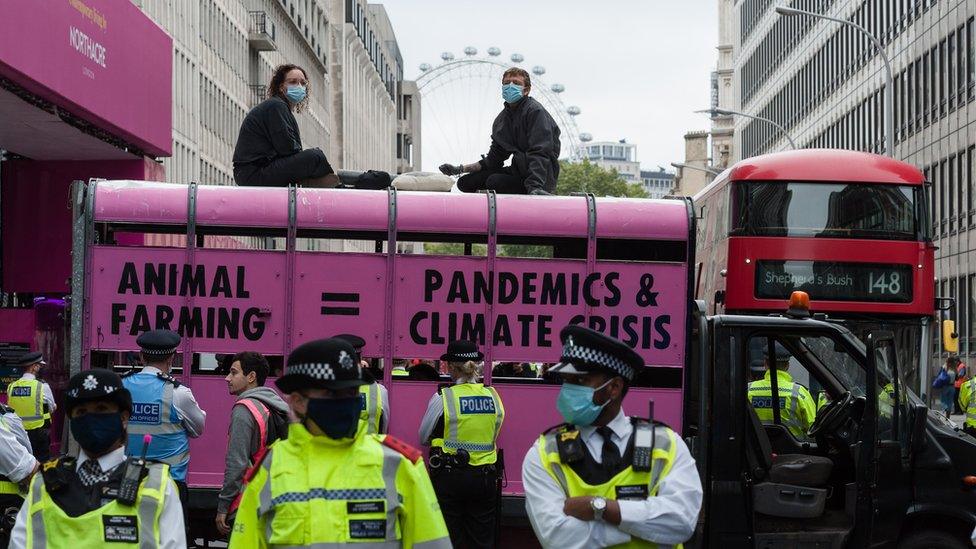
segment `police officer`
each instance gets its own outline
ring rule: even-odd
[[[775,343],[774,347],[781,422],[796,437],[803,438],[816,418],[817,406],[808,389],[795,381],[788,372],[791,354],[780,343]],[[762,378],[748,384],[748,397],[760,420],[767,423],[774,422],[771,379],[769,369],[768,349],[764,366],[766,370]]]
[[[51,388],[47,383],[36,379],[42,366],[46,365],[41,352],[31,352],[22,356],[16,364],[23,369],[22,377],[8,385],[8,403],[22,420],[33,450],[34,455],[40,463],[50,458],[50,435],[51,415],[57,408]]]
[[[528,517],[543,547],[564,548],[604,547],[613,545],[642,546],[649,544],[675,545],[686,541],[695,529],[702,499],[701,483],[694,461],[682,439],[664,424],[626,416],[621,406],[630,384],[644,363],[639,355],[622,342],[581,326],[568,326],[559,333],[563,346],[561,362],[551,369],[563,378],[556,406],[566,422],[545,432],[530,449],[523,461],[522,474]]]
[[[972,377],[964,382],[959,388],[958,401],[960,407],[965,415],[964,431],[972,436],[976,436],[976,377]]]
[[[478,383],[479,363],[484,359],[475,342],[468,341],[452,341],[440,361],[446,362],[453,385],[440,388],[430,399],[419,430],[420,440],[431,446],[430,462],[432,480],[454,547],[494,547],[495,541],[499,470],[497,440],[504,418],[504,407],[496,389]]]
[[[94,369],[81,372],[70,379],[67,387],[65,405],[71,432],[81,448],[78,458],[62,457],[45,463],[40,474],[34,475],[26,502],[20,509],[10,544],[16,549],[44,547],[51,549],[85,547],[158,547],[164,549],[185,549],[186,541],[177,490],[169,475],[169,467],[162,463],[145,462],[125,456],[126,430],[132,410],[131,396],[116,373],[104,369]]]
[[[365,383],[360,365],[355,361],[355,350],[344,340],[333,338],[308,342],[296,348],[288,357],[286,374],[275,382],[289,403],[296,422],[290,425],[288,437],[271,446],[261,462],[250,471],[230,541],[231,548],[360,546],[450,548],[450,541],[419,451],[390,436],[367,433],[365,422],[360,421],[361,401],[358,388]]]
[[[364,377],[368,383],[359,387],[360,394],[363,400],[361,418],[367,424],[368,432],[372,434],[388,432],[390,406],[387,388],[367,370],[368,365],[362,360],[362,350],[366,343],[364,339],[352,334],[341,334],[334,337],[347,341],[356,351],[356,359],[364,371]]]
[[[26,492],[31,476],[37,471],[38,463],[32,454],[29,439],[20,418],[12,408],[0,404],[0,549],[4,549],[8,546],[9,537],[14,525],[14,519],[23,502],[21,494]]]
[[[204,430],[206,414],[199,406],[190,389],[171,377],[170,373],[181,338],[173,331],[160,329],[143,333],[136,340],[141,350],[141,357],[145,366],[141,371],[131,371],[122,377],[125,387],[131,392],[133,403],[133,412],[128,431],[129,435],[128,455],[138,455],[141,451],[143,436],[148,434],[153,436],[148,458],[169,464],[171,476],[178,486],[181,500],[185,508],[188,494],[186,481],[189,459],[189,439],[201,436]]]

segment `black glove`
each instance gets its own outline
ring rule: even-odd
[[[445,175],[451,176],[463,174],[463,165],[451,165],[446,163],[439,166],[439,171]]]

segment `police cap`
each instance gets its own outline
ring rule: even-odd
[[[94,368],[77,373],[71,377],[67,386],[65,403],[66,413],[69,418],[74,407],[81,403],[96,400],[114,401],[119,405],[120,409],[132,413],[132,401],[130,392],[124,387],[121,377],[113,371],[102,368]]]
[[[302,344],[291,352],[288,357],[285,375],[276,380],[277,387],[284,393],[292,393],[304,387],[329,389],[333,390],[360,386],[366,384],[361,367],[355,357],[357,352],[348,341],[336,337],[316,340]]]
[[[27,367],[39,363],[43,365],[47,363],[43,359],[43,354],[38,351],[34,352],[30,352],[23,355],[18,359],[16,360],[15,365],[19,367]]]
[[[479,350],[477,343],[465,340],[458,340],[449,342],[446,353],[441,356],[440,360],[448,362],[456,362],[479,361],[483,360],[484,356]]]
[[[136,341],[140,348],[142,353],[150,357],[164,358],[171,354],[175,353],[180,344],[181,340],[180,336],[172,330],[160,329],[145,332],[139,335]]]
[[[563,347],[560,362],[551,368],[550,372],[562,374],[584,374],[594,372],[602,372],[621,377],[628,382],[632,382],[637,372],[644,367],[644,361],[632,348],[619,340],[583,326],[571,325],[561,329],[560,336]]]
[[[777,362],[783,362],[787,361],[791,358],[792,354],[781,344],[778,342],[774,342],[774,348],[775,358]],[[768,359],[769,352],[768,345],[763,345],[763,357]]]

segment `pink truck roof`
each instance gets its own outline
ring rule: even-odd
[[[279,356],[307,340],[354,332],[366,340],[363,356],[384,358],[384,365],[403,358],[437,359],[451,338],[476,339],[486,354],[486,366],[498,361],[558,362],[560,352],[559,330],[568,324],[583,323],[628,342],[650,367],[683,368],[687,349],[689,205],[686,201],[603,198],[502,196],[478,194],[203,186],[127,181],[101,181],[89,186],[88,223],[107,226],[127,236],[168,232],[170,239],[128,238],[96,244],[92,235],[77,254],[83,265],[85,312],[79,317],[82,348],[72,359],[72,369],[89,366],[92,351],[136,350],[135,338],[144,330],[164,327],[183,334],[181,353],[232,353],[248,350]],[[498,442],[508,455],[508,493],[522,493],[519,462],[543,429],[560,422],[554,403],[560,387],[534,381],[497,383],[508,414]],[[221,376],[185,373],[180,377],[208,413],[206,433],[191,443],[190,487],[219,487],[222,479],[225,441],[233,401]],[[370,240],[397,239],[419,242],[449,234],[454,241],[488,242],[489,254],[466,256],[406,254],[389,245],[383,252],[297,252],[293,239],[303,235]],[[383,381],[390,391],[392,435],[419,446],[417,428],[437,382],[395,381],[386,366]],[[633,387],[624,405],[631,415],[646,415],[648,400],[655,400],[657,418],[680,430],[682,394],[680,385],[665,388]],[[495,256],[496,243],[506,237],[522,242],[586,241],[585,254],[562,260]],[[234,234],[288,236],[285,250],[244,250],[221,246],[218,239],[198,248],[192,231],[205,229],[209,239]],[[654,259],[597,259],[604,245],[613,248],[616,239],[616,250],[675,248],[681,253]],[[485,382],[491,383],[491,367],[485,368]]]

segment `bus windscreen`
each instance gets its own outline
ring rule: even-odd
[[[870,239],[885,240],[915,240],[923,229],[920,225],[917,204],[921,202],[919,187],[897,185],[846,183],[762,182],[737,182],[734,186],[732,236],[769,236]]]

